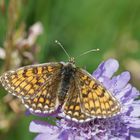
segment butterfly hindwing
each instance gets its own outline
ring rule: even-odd
[[[59,105],[58,94],[59,89],[60,85],[60,80],[59,73],[55,73],[55,76],[52,76],[47,80],[45,82],[40,88],[41,89],[37,90],[35,95],[37,95],[33,98],[25,99],[23,101],[25,105],[25,106],[29,107],[31,111],[38,113],[50,113],[56,110]]]
[[[36,112],[48,112],[56,108],[57,100],[57,90],[59,87],[59,81],[56,79],[60,79],[60,70],[62,65],[59,63],[47,63],[45,64],[36,65],[26,66],[24,67],[16,70],[14,71],[10,71],[2,75],[1,78],[2,85],[12,94],[22,99],[22,100],[26,107],[27,107]]]
[[[90,120],[91,118],[91,117],[86,115],[86,114],[81,111],[80,99],[79,95],[80,93],[78,92],[80,92],[78,88],[74,79],[72,79],[70,85],[70,87],[68,91],[66,100],[62,108],[63,116],[67,118],[68,119],[72,120],[76,122],[85,122]]]
[[[82,111],[86,114],[92,117],[104,118],[113,116],[120,112],[120,105],[116,98],[96,79],[92,76],[86,71],[82,69],[77,69],[76,76],[76,80],[79,87],[80,93],[80,102]]]

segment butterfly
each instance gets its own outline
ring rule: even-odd
[[[85,70],[76,66],[73,57],[67,62],[53,62],[41,64],[25,66],[16,70],[12,70],[5,73],[0,77],[1,82],[4,88],[10,93],[20,98],[27,109],[28,108],[31,112],[40,113],[50,113],[55,112],[61,105],[61,117],[77,122],[83,123],[91,120],[95,118],[106,118],[117,115],[121,111],[121,106],[118,100],[105,88],[101,82],[100,82]]]

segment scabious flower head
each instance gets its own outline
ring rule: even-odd
[[[31,132],[40,133],[36,136],[35,140],[102,140],[135,140],[140,138],[140,118],[139,120],[140,112],[140,100],[135,100],[137,99],[139,95],[139,91],[129,83],[128,83],[130,79],[130,75],[129,72],[124,72],[117,76],[112,77],[114,73],[118,70],[119,65],[116,59],[110,59],[106,61],[102,63],[101,63],[95,72],[93,72],[93,76],[103,83],[104,86],[117,98],[120,103],[122,107],[122,110],[120,114],[113,117],[108,118],[104,119],[99,119],[97,118],[91,121],[84,123],[81,124],[66,120],[62,118],[61,119],[56,121],[56,125],[51,125],[46,122],[35,120],[30,123],[30,127],[29,128]]]

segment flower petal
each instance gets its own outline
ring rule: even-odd
[[[130,136],[130,140],[140,140],[140,137],[138,138],[132,135]]]
[[[131,103],[131,106],[133,109],[130,114],[130,116],[137,117],[139,117],[140,115],[140,100],[138,100],[138,101],[133,103],[132,105]]]
[[[58,139],[58,135],[52,134],[51,135],[48,133],[42,133],[44,134],[40,134],[36,136],[34,140],[49,140],[47,139],[52,140],[61,140],[59,139]]]
[[[35,120],[31,122],[29,127],[29,131],[31,132],[38,133],[50,133],[50,134],[55,132],[55,130],[56,132],[58,128],[57,127],[57,126],[50,125],[49,123],[42,121]]]
[[[30,109],[26,109],[25,114],[26,116],[30,116],[31,114],[32,113],[28,110]]]
[[[112,87],[109,88],[113,88],[112,89],[115,93],[121,90],[126,86],[130,79],[130,73],[126,71],[127,72],[124,72],[119,75],[112,78],[111,83]]]
[[[129,126],[133,128],[140,129],[140,119],[138,118],[136,118],[128,117],[128,120],[127,121],[131,124],[128,124]],[[126,121],[126,120],[125,119],[125,121]]]
[[[111,78],[114,73],[118,70],[119,66],[119,64],[117,60],[113,59],[108,59],[108,60],[100,64],[96,70],[94,71],[92,75],[96,77],[97,78],[102,77],[106,77]]]
[[[130,73],[126,71],[127,72],[124,72],[119,75],[114,77],[110,80],[109,78],[105,77],[101,79],[102,78],[99,78],[100,82],[102,82],[107,89],[109,90],[115,95],[120,92],[124,87],[125,89],[125,87],[128,83],[130,79]]]
[[[68,140],[68,135],[69,133],[65,130],[63,131],[62,131],[58,137],[58,139],[63,140]]]
[[[123,103],[125,99],[126,100],[129,100],[129,97],[124,97],[131,94],[132,87],[129,83],[126,87],[121,90],[122,91],[116,92],[116,94],[115,95],[118,100]]]
[[[122,97],[122,101],[124,105],[128,105],[132,103],[133,103],[134,99],[136,99],[138,97],[139,93],[139,91],[134,87],[132,87],[132,89],[130,91],[126,92],[123,98]]]
[[[109,138],[109,140],[127,140],[127,138],[125,137],[111,137],[113,138]]]
[[[138,129],[134,128],[130,128],[130,131],[131,139],[133,140],[137,139],[136,140],[140,139],[140,128]],[[132,139],[132,138],[133,138],[134,139]]]

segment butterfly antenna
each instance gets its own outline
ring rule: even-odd
[[[55,43],[59,45],[65,53],[69,59],[71,58],[69,54],[67,52],[61,43],[57,40],[55,40]]]
[[[94,52],[100,51],[100,49],[98,47],[97,49],[93,49],[85,52],[75,58],[78,58],[89,53]]]

